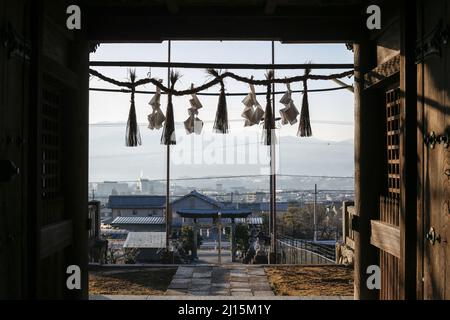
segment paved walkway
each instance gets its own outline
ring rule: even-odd
[[[218,251],[216,250],[198,250],[197,254],[198,258],[199,259],[194,262],[194,264],[208,264],[213,265],[218,264]],[[231,251],[227,250],[222,250],[221,255],[221,260],[222,264],[232,264],[231,257]],[[237,262],[233,264],[241,265],[243,264]]]
[[[203,301],[208,300],[231,300],[235,301],[237,297],[233,296],[187,296],[189,295],[181,296],[150,296],[142,295],[138,296],[128,295],[90,295],[88,300],[174,300],[178,301],[191,300]],[[269,300],[353,300],[353,297],[331,296],[308,296],[304,297],[292,296],[242,296],[237,299],[242,300],[254,301]]]
[[[219,266],[180,266],[175,274],[169,287],[165,294],[168,296],[237,296],[243,297],[248,296],[258,296],[263,297],[274,296],[268,281],[263,267],[259,266],[252,266],[231,264]]]

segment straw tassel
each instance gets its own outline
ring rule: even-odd
[[[129,70],[129,75],[132,87],[131,88],[131,101],[130,99],[131,104],[127,123],[126,132],[126,136],[125,138],[127,147],[135,147],[141,144],[141,138],[138,125],[137,124],[137,120],[135,104],[135,92],[136,70]]]
[[[166,113],[166,119],[163,130],[161,138],[161,144],[168,145],[176,145],[175,129],[174,118],[172,98],[172,94],[171,92],[174,88],[175,84],[180,77],[179,73],[172,71],[170,77],[170,83],[171,81],[170,87],[171,91],[168,94],[168,101]]]
[[[271,89],[272,85],[270,82],[267,86],[266,101],[266,107],[264,117],[264,121],[263,142],[264,144],[270,146],[272,143],[272,135],[274,128],[273,124],[272,101],[272,91]],[[274,75],[273,71],[269,71],[266,75],[267,80],[272,80]]]
[[[300,118],[300,122],[298,131],[297,135],[301,137],[308,137],[312,136],[312,131],[310,121],[309,109],[308,94],[307,81],[306,77],[303,81],[303,96],[301,113]],[[305,76],[309,75],[311,71],[309,68],[305,70]]]
[[[225,90],[223,79],[219,79],[220,85],[221,86],[218,104],[215,121],[213,129],[217,133],[225,134],[229,132],[228,116],[226,99]],[[208,69],[208,73],[216,78],[220,78],[220,73],[213,69]]]

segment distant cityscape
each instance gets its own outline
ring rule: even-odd
[[[239,177],[212,177],[191,179],[187,178],[171,180],[170,193],[172,200],[182,197],[194,189],[220,202],[243,203],[270,202],[269,185],[269,178],[265,176],[241,176]],[[354,198],[353,177],[319,177],[297,176],[278,176],[277,181],[277,190],[276,199],[280,202],[295,202],[301,204],[306,204],[314,202],[314,188],[317,183],[317,203],[332,203],[350,200]],[[109,195],[166,195],[166,183],[162,180],[154,180],[139,178],[134,181],[113,181],[93,182],[89,183],[89,198],[107,204]]]

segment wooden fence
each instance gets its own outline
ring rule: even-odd
[[[344,201],[342,207],[342,224],[343,228],[342,233],[342,242],[349,247],[354,250],[354,232],[352,226],[353,222],[353,218],[355,214],[354,202],[350,201]]]

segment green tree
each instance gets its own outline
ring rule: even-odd
[[[314,212],[312,203],[300,207],[292,204],[288,209],[289,210],[277,220],[279,224],[279,229],[282,234],[288,235],[297,238],[308,239],[312,239],[314,234]],[[328,240],[336,238],[336,232],[341,226],[342,221],[337,209],[320,204],[316,205],[316,219],[318,235],[318,239]]]
[[[248,226],[243,224],[240,224],[236,225],[235,233],[236,241],[236,246],[238,250],[245,253],[248,250],[249,246],[249,233]]]
[[[181,234],[180,239],[182,246],[183,249],[187,252],[191,251],[192,252],[194,244],[193,238],[194,236],[193,227],[191,226],[183,226],[181,230]],[[197,235],[197,248],[199,248],[202,243],[202,238],[198,233]]]

